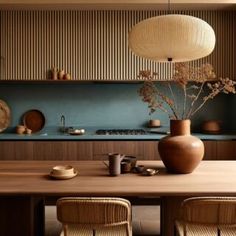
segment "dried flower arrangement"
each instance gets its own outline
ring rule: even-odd
[[[205,104],[208,100],[212,99],[221,93],[227,94],[231,93],[236,94],[235,84],[236,86],[236,81],[231,80],[228,78],[220,78],[217,80],[215,80],[216,76],[213,70],[213,67],[209,64],[204,64],[199,67],[193,67],[186,63],[176,63],[174,69],[172,80],[181,90],[183,93],[183,97],[182,106],[176,102],[176,97],[172,88],[172,82],[167,82],[168,89],[171,96],[168,96],[159,90],[153,81],[154,77],[158,76],[157,72],[152,73],[149,71],[140,71],[139,78],[143,78],[144,82],[143,86],[139,90],[139,94],[144,102],[148,103],[148,107],[150,108],[150,115],[158,109],[168,114],[170,119],[189,119],[199,111]],[[168,108],[170,109],[166,108],[166,104]]]

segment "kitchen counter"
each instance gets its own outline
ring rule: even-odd
[[[152,129],[144,128],[147,132],[147,134],[141,135],[99,135],[95,134],[96,130],[102,127],[89,127],[85,128],[85,134],[81,135],[76,135],[64,134],[58,131],[56,127],[46,127],[41,131],[37,133],[29,135],[25,134],[26,135],[19,135],[15,133],[11,132],[6,132],[0,133],[0,140],[4,141],[5,140],[47,140],[84,140],[92,141],[101,140],[141,140],[139,141],[148,140],[158,140],[167,135],[165,134],[160,134],[148,132]],[[211,134],[193,133],[192,134],[198,137],[203,140],[236,140],[236,134],[219,134],[215,135]],[[155,129],[161,131],[167,131],[167,129]]]

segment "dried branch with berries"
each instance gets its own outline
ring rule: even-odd
[[[150,110],[150,115],[158,109],[168,114],[170,119],[189,119],[194,115],[205,105],[208,100],[212,99],[221,93],[227,94],[231,93],[236,94],[235,84],[236,86],[236,81],[231,80],[228,78],[220,78],[216,80],[216,76],[213,70],[213,67],[209,64],[204,64],[200,67],[193,67],[185,63],[176,63],[174,69],[173,77],[171,82],[167,82],[166,84],[170,95],[167,95],[158,89],[157,85],[153,82],[154,78],[158,76],[157,72],[152,73],[149,71],[140,71],[139,78],[144,79],[144,84],[139,90],[139,94],[144,102],[147,103]],[[172,87],[173,83],[181,89],[182,93],[182,100],[181,104],[177,103],[176,96]]]

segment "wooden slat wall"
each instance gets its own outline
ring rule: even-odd
[[[150,69],[159,73],[159,80],[165,80],[171,78],[171,71],[168,63],[161,64],[137,57],[128,49],[128,32],[137,22],[155,15],[165,14],[167,12],[161,11],[80,11],[76,10],[54,11],[22,11],[18,10],[10,11],[0,11],[0,44],[1,66],[1,80],[45,80],[48,76],[48,70],[54,67],[62,69],[71,74],[73,79],[82,80],[137,80],[138,71],[142,69]],[[236,24],[236,13],[232,11],[184,11],[176,13],[182,13],[197,16],[207,21],[215,30],[217,38],[217,44],[214,52],[209,57],[193,62],[197,65],[203,62],[209,62],[213,64],[219,76],[228,76],[231,78],[235,78],[235,59],[236,53],[235,48],[236,38],[235,34]]]

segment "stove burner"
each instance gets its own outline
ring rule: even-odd
[[[142,129],[100,129],[96,131],[96,134],[99,135],[142,135],[146,134],[146,131]]]

